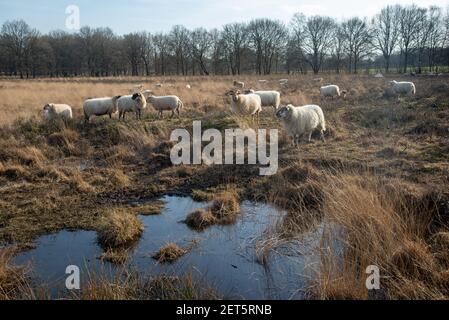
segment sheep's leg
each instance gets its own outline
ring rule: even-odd
[[[326,142],[325,139],[324,135],[324,131],[322,129],[320,132],[321,136],[321,140],[324,142]]]
[[[176,111],[172,110],[171,118],[173,118],[175,114],[175,112]]]
[[[311,140],[312,132],[311,130],[308,134],[308,141],[310,144]]]

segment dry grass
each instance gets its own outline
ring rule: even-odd
[[[187,275],[179,277],[166,275],[154,277],[144,277],[136,272],[125,269],[116,276],[111,279],[101,275],[92,274],[80,293],[76,293],[69,298],[81,300],[180,300],[199,300],[220,299],[220,296],[209,285],[196,281],[191,275]]]
[[[173,243],[168,243],[168,244],[161,248],[160,248],[158,252],[153,255],[153,258],[157,260],[160,263],[171,263],[175,261],[179,258],[187,253],[188,251],[187,249],[179,247],[177,244]]]
[[[322,84],[334,83],[349,91],[347,100],[320,101],[317,84],[312,81],[313,76],[289,76],[288,86],[280,87],[277,74],[265,77],[270,83],[260,84],[256,75],[238,78],[254,89],[275,89],[281,91],[283,103],[306,104],[321,104],[327,120],[326,144],[314,141],[293,150],[271,110],[263,110],[259,127],[280,129],[278,174],[270,177],[260,177],[256,166],[171,166],[169,154],[172,143],[168,141],[171,131],[176,128],[192,129],[192,121],[201,119],[203,128],[220,129],[254,126],[248,121],[229,115],[229,102],[223,95],[232,83],[233,77],[207,77],[69,79],[1,80],[0,133],[0,243],[26,243],[41,235],[65,228],[98,230],[105,235],[111,249],[133,240],[142,232],[135,214],[152,214],[160,211],[159,205],[146,205],[129,208],[129,201],[155,198],[168,193],[191,195],[199,201],[213,201],[212,209],[189,216],[193,226],[203,226],[212,223],[232,223],[238,216],[240,198],[274,203],[287,211],[287,217],[278,225],[273,241],[295,238],[321,223],[326,223],[329,237],[323,237],[323,249],[328,245],[311,291],[316,298],[373,298],[364,288],[366,263],[379,264],[385,287],[382,296],[389,298],[446,298],[449,281],[449,263],[447,251],[448,215],[447,195],[449,118],[448,77],[414,78],[417,89],[416,97],[396,99],[383,94],[390,79],[411,80],[402,76],[392,75],[380,80],[368,76],[324,75]],[[177,94],[186,106],[179,119],[158,119],[150,106],[142,121],[121,121],[97,118],[89,125],[82,124],[81,104],[84,98],[128,93],[131,88],[140,83],[160,94]],[[40,118],[41,109],[46,102],[61,102],[73,105],[75,120],[67,122],[43,123]],[[115,212],[117,207],[126,208],[130,218],[103,219],[104,212]],[[332,240],[336,236],[345,245],[343,260]],[[105,257],[123,258],[122,251],[105,252]],[[268,242],[262,251],[263,258],[276,243]],[[335,224],[342,228],[337,236],[331,232]],[[152,88],[152,82],[164,83],[163,88]],[[114,286],[105,285],[106,298]],[[186,82],[193,87],[185,89]]]
[[[106,261],[116,265],[121,265],[125,263],[128,260],[129,254],[128,250],[123,248],[119,249],[107,248],[101,255],[99,258],[103,261]]]
[[[216,217],[213,215],[210,209],[198,209],[188,214],[188,215],[185,220],[185,223],[191,228],[195,230],[199,230],[200,231],[216,223],[217,221]]]
[[[442,247],[432,247],[426,240],[432,232],[432,226],[440,217],[434,213],[439,200],[437,195],[416,194],[404,188],[404,184],[393,180],[387,182],[370,175],[357,176],[339,175],[329,177],[327,184],[322,186],[325,197],[322,208],[327,226],[321,244],[321,262],[312,289],[312,297],[327,299],[368,299],[373,293],[366,289],[365,283],[367,276],[365,269],[370,265],[377,265],[381,271],[381,296],[388,298],[440,299],[449,297],[449,289],[441,279],[447,272],[448,261],[444,258],[438,262],[432,250]],[[441,239],[440,232],[436,238]]]
[[[240,206],[238,196],[236,192],[227,190],[215,197],[210,209],[212,214],[216,219],[218,223],[223,224],[230,224],[235,222],[237,216],[240,212]]]
[[[10,248],[0,248],[0,300],[25,299],[29,299],[34,296],[34,292],[32,288],[29,280],[26,275],[26,269],[22,267],[15,266],[11,264],[11,260],[16,249]]]
[[[118,210],[114,210],[108,214],[103,219],[103,221],[98,231],[98,240],[101,245],[106,248],[122,248],[134,243],[138,240],[144,229],[142,222],[133,214],[126,211]]]

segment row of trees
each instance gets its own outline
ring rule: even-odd
[[[48,76],[60,76],[165,75],[173,74],[180,75],[239,74],[246,73],[269,74],[275,72],[357,72],[364,68],[384,68],[387,73],[393,68],[405,72],[411,68],[418,73],[425,69],[437,72],[441,66],[449,66],[449,12],[439,7],[422,8],[415,5],[407,6],[386,6],[371,19],[355,17],[340,22],[330,17],[318,16],[307,17],[300,13],[295,14],[288,27],[278,20],[256,19],[246,23],[227,24],[221,29],[208,30],[201,28],[189,30],[180,25],[175,25],[169,33],[156,33],[140,32],[117,36],[108,28],[97,28],[83,27],[76,34],[59,31],[42,34],[31,28],[23,21],[9,21],[3,24],[0,36],[0,74],[23,77]]]

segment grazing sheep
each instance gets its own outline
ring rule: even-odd
[[[86,122],[89,122],[90,117],[94,115],[96,116],[109,115],[109,118],[112,118],[112,114],[114,114],[118,112],[117,105],[117,100],[120,96],[114,97],[108,97],[89,99],[85,100],[83,105],[83,109]]]
[[[320,94],[321,98],[332,97],[330,98],[334,99],[334,97],[340,97],[342,93],[343,98],[347,97],[346,96],[346,91],[341,91],[340,93],[340,88],[336,85],[328,85],[326,86],[322,86],[320,89]]]
[[[49,103],[44,106],[43,111],[43,116],[45,120],[49,121],[54,120],[60,118],[66,121],[67,120],[72,119],[72,109],[69,105],[65,104],[59,104]]]
[[[146,99],[143,93],[136,93],[132,95],[123,96],[117,99],[117,107],[119,114],[119,119],[123,118],[125,121],[125,116],[127,112],[135,112],[136,116],[136,119],[141,119],[142,110],[146,108],[146,103],[147,105]]]
[[[389,82],[389,83],[394,93],[398,95],[399,96],[400,94],[411,95],[409,94],[413,95],[416,94],[416,90],[415,86],[413,82],[398,82],[394,80],[392,81]]]
[[[300,140],[304,135],[308,136],[308,141],[311,142],[311,136],[314,130],[319,130],[324,143],[324,132],[326,131],[325,118],[322,109],[316,105],[309,105],[297,107],[290,104],[282,107],[276,112],[276,115],[283,123],[285,131],[293,138],[293,144],[298,145]]]
[[[261,97],[261,106],[264,107],[272,107],[276,110],[279,108],[280,104],[280,92],[276,91],[255,91],[251,89],[244,91],[245,94],[255,94]]]
[[[160,118],[162,118],[162,115],[163,111],[172,111],[172,113],[171,117],[173,117],[175,113],[176,112],[179,118],[180,114],[180,110],[183,106],[182,102],[178,97],[173,95],[169,96],[159,96],[149,95],[147,99],[148,102],[150,102],[155,110],[158,111]]]
[[[238,88],[243,89],[245,85],[245,83],[240,81],[234,81],[233,84],[234,87]]]
[[[244,115],[251,115],[254,119],[255,115],[259,119],[259,113],[262,109],[261,103],[261,99],[259,95],[251,93],[247,94],[243,94],[239,90],[231,91],[226,94],[231,96],[231,108],[232,112],[237,114]]]
[[[313,81],[316,82],[322,82],[323,80],[323,78],[314,78]]]

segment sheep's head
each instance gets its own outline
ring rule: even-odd
[[[278,109],[276,113],[276,117],[280,118],[281,119],[288,119],[291,115],[293,111],[293,107],[290,103],[289,105],[283,106],[282,106]]]
[[[50,112],[54,112],[54,105],[53,103],[49,103],[45,105],[43,109],[44,111],[44,112],[48,113]]]
[[[138,103],[141,104],[146,104],[146,100],[144,95],[141,93],[136,93],[132,95],[132,100],[133,100]]]
[[[231,97],[234,102],[237,102],[239,98],[239,95],[242,93],[238,90],[230,90],[224,95],[228,96],[232,96]]]
[[[393,80],[388,82],[389,86],[392,86],[396,84],[398,82],[394,80]]]

